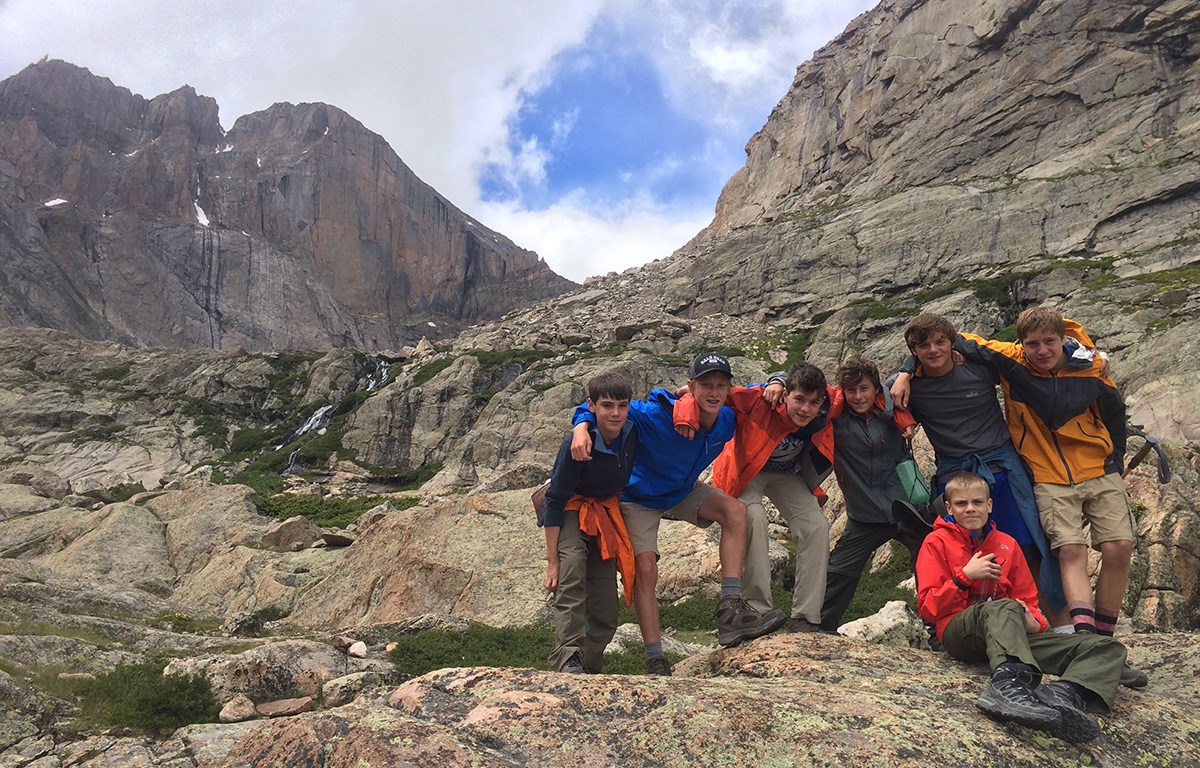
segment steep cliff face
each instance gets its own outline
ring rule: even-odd
[[[1047,0],[885,0],[799,68],[791,88],[747,147],[747,164],[730,179],[720,198],[713,223],[683,249],[667,303],[685,315],[721,311],[737,315],[765,309],[804,318],[859,300],[887,298],[936,283],[1045,270],[1066,259],[1125,276],[1200,262],[1200,87],[1200,8],[1185,0],[1051,2]]]
[[[535,255],[469,218],[413,174],[384,140],[338,109],[320,104],[277,106],[239,119],[227,135],[219,126],[217,104],[188,87],[148,100],[62,61],[33,65],[0,86],[0,322],[58,328],[81,336],[176,347],[321,348],[346,345],[365,349],[398,348],[430,331],[428,320],[444,330],[502,314],[521,304],[559,294],[572,285],[549,270]]]

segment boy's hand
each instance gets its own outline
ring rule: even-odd
[[[1033,614],[1028,605],[1023,600],[1017,599],[1016,601],[1021,604],[1024,609],[1024,617],[1026,630],[1027,634],[1039,634],[1043,631],[1041,625]]]
[[[581,422],[574,427],[572,434],[573,436],[570,450],[572,459],[576,461],[591,461],[592,440],[588,428],[588,422]]]
[[[776,407],[782,400],[785,395],[785,387],[776,382],[770,384],[764,388],[762,397],[772,408]]]
[[[695,430],[685,424],[678,424],[674,426],[676,432],[690,441],[695,437]]]
[[[911,375],[906,372],[900,372],[897,376],[896,380],[890,389],[890,393],[896,406],[907,409],[909,400]]]
[[[550,592],[555,592],[558,586],[560,565],[559,561],[556,556],[553,560],[548,560],[548,569],[546,578],[544,584],[545,589]]]
[[[1100,370],[1100,375],[1104,378],[1111,378],[1111,368],[1109,356],[1106,353],[1097,351],[1096,354],[1100,356],[1102,360],[1102,366]]]
[[[990,553],[985,555],[977,551],[963,567],[963,574],[974,581],[999,578],[1003,572],[1001,566],[995,562],[995,553]]]
[[[961,352],[956,349],[951,349],[951,357],[953,362],[956,366],[960,366],[964,364],[966,359]]]
[[[915,425],[910,425],[900,432],[904,439],[911,439],[915,435],[916,427]]]

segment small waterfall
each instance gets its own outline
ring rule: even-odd
[[[272,449],[276,451],[293,442],[303,435],[328,425],[330,419],[329,415],[335,406],[331,405],[326,405],[317,409],[301,427]]]
[[[390,368],[390,361],[381,357],[377,359],[375,372],[371,375],[367,382],[366,391],[373,391],[382,386],[387,382]]]
[[[287,466],[280,474],[285,476],[293,473],[296,468],[296,461],[299,453],[299,449],[296,449],[290,454]]]
[[[326,405],[317,409],[301,427],[296,432],[288,442],[290,442],[311,431],[322,428],[328,424],[329,420],[328,415],[333,409],[334,405]]]

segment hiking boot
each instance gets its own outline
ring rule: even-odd
[[[665,657],[650,657],[647,661],[647,675],[660,676],[671,676],[673,672],[673,667]]]
[[[1057,710],[1061,716],[1061,724],[1051,733],[1069,743],[1080,743],[1092,740],[1100,734],[1100,726],[1096,718],[1086,712],[1082,696],[1070,682],[1060,680],[1041,685],[1034,690],[1034,695],[1040,702]]]
[[[577,650],[565,663],[561,671],[568,674],[584,674],[585,670],[581,654]]]
[[[1144,672],[1131,667],[1127,662],[1123,667],[1120,674],[1120,685],[1129,688],[1140,688],[1145,687],[1148,683],[1148,677]]]
[[[774,631],[784,624],[788,617],[778,609],[762,612],[752,609],[739,594],[721,598],[717,605],[716,612],[718,644],[725,647],[732,647]]]
[[[1033,679],[1032,668],[1022,664],[1004,663],[997,667],[985,692],[974,704],[992,719],[1011,721],[1027,727],[1052,732],[1062,724],[1062,716],[1059,711],[1041,702],[1034,696],[1032,687]]]
[[[930,650],[934,652],[945,652],[944,645],[938,637],[936,629],[936,625],[930,622],[922,621],[927,633]]]
[[[787,623],[786,630],[787,633],[820,633],[823,631],[820,625],[812,623],[802,618],[790,618]]]

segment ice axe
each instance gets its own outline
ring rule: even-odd
[[[1158,459],[1157,469],[1159,482],[1166,485],[1171,479],[1171,473],[1168,458],[1156,438],[1144,435],[1145,443],[1132,458],[1122,476],[1124,478],[1146,458],[1152,449],[1156,452]]]

